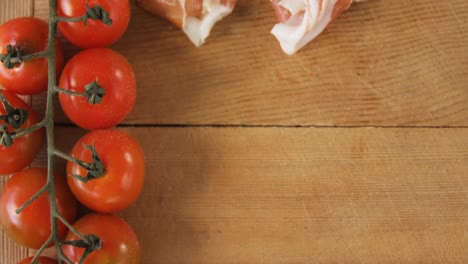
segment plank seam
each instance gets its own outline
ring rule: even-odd
[[[322,128],[326,129],[333,128],[367,128],[390,129],[400,128],[405,129],[467,129],[468,126],[390,126],[363,126],[355,125],[357,126],[327,125],[269,125],[247,124],[121,124],[117,127],[129,128],[133,127],[138,128],[146,128],[144,127],[153,128],[188,128],[192,127],[197,128],[315,128],[319,129]],[[55,125],[58,127],[76,127],[76,125],[67,123],[56,123]]]

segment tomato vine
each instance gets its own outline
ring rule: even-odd
[[[59,263],[74,264],[64,253],[61,246],[68,245],[84,248],[86,253],[81,258],[79,263],[83,263],[87,255],[101,247],[100,237],[92,234],[84,235],[72,226],[59,212],[56,197],[54,174],[54,157],[60,157],[76,163],[86,169],[91,170],[92,164],[80,161],[61,152],[55,147],[54,134],[54,107],[53,98],[59,93],[75,96],[82,96],[87,97],[89,104],[99,104],[105,94],[105,89],[95,81],[86,86],[86,91],[82,93],[62,89],[57,84],[56,54],[57,40],[56,36],[58,22],[73,22],[86,24],[88,19],[98,20],[107,25],[111,25],[112,21],[108,12],[98,5],[91,7],[86,3],[86,11],[81,17],[60,17],[57,12],[57,0],[49,0],[49,10],[48,39],[47,48],[43,51],[27,55],[23,55],[20,49],[11,45],[6,46],[7,54],[0,54],[0,60],[5,68],[11,69],[27,61],[45,57],[48,62],[47,77],[48,75],[46,109],[44,119],[28,128],[20,128],[21,123],[27,118],[27,111],[13,108],[0,92],[0,100],[7,112],[1,119],[16,130],[10,132],[4,123],[0,128],[0,144],[8,148],[16,139],[42,128],[46,130],[47,148],[47,179],[45,185],[14,212],[20,214],[43,194],[48,193],[48,200],[50,208],[50,217],[51,231],[50,235],[29,262],[36,263],[45,249],[54,243]],[[61,241],[58,231],[58,220],[79,238],[79,240],[67,241]],[[95,150],[90,147],[94,154]]]

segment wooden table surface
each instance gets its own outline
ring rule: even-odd
[[[134,228],[141,242],[143,264],[165,263],[468,263],[468,2],[464,0],[441,1],[433,0],[376,0],[354,5],[327,28],[324,33],[295,56],[285,56],[269,31],[276,21],[267,0],[239,0],[234,14],[218,24],[204,47],[196,49],[181,32],[166,22],[134,7],[128,32],[113,48],[127,57],[133,66],[138,79],[138,99],[134,111],[123,123],[122,129],[136,137],[146,153],[148,171],[142,195],[132,207],[120,213]],[[19,16],[34,16],[47,19],[47,0],[0,0],[0,22]],[[66,152],[85,131],[72,126],[58,111],[57,126],[57,145]],[[33,253],[15,245],[1,231],[0,264],[15,264],[22,257]],[[35,109],[43,108],[43,95],[32,99]],[[68,58],[77,50],[67,45]],[[42,155],[34,164],[44,164]],[[7,180],[3,176],[0,186]]]

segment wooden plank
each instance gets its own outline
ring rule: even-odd
[[[267,0],[239,1],[233,15],[218,24],[205,45],[197,50],[180,31],[161,19],[152,16],[137,8],[133,8],[131,22],[125,37],[113,47],[128,58],[136,71],[139,86],[138,103],[125,123],[134,124],[223,124],[357,126],[369,125],[386,126],[464,126],[468,125],[468,30],[468,0],[443,1],[433,0],[414,0],[372,1],[355,5],[338,19],[317,39],[297,55],[289,57],[282,53],[276,41],[269,32],[275,22],[272,10]],[[47,0],[36,0],[35,13],[44,18],[47,13]],[[68,51],[76,51],[68,46]]]
[[[0,23],[3,23],[11,19],[23,16],[31,16],[33,15],[34,7],[34,0],[2,0],[0,3]]]
[[[467,195],[468,191],[468,129],[367,129],[243,128],[129,128],[125,129],[141,142],[146,155],[148,171],[142,196],[133,206],[120,214],[134,227],[140,239],[143,253],[142,264],[171,263],[412,263],[468,263],[466,251],[466,231],[468,227]],[[67,152],[84,131],[72,128],[59,128],[57,134],[58,145]]]
[[[0,3],[0,24],[4,22],[17,17],[26,16],[33,16],[33,0],[2,0]],[[28,249],[20,247],[14,242],[10,239],[7,236],[2,230],[0,233],[0,263],[10,264],[19,262],[20,260],[28,255]],[[0,176],[0,191],[8,179],[8,177]]]

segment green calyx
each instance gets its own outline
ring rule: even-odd
[[[13,139],[12,135],[8,132],[8,129],[6,125],[5,124],[1,124],[0,127],[0,145],[5,146],[3,147],[8,147],[12,145],[13,143]]]
[[[21,56],[21,52],[18,48],[11,45],[7,45],[6,47],[7,49],[7,53],[5,54],[0,54],[0,60],[4,66],[4,67],[8,69],[12,69],[18,65],[22,62]]]
[[[112,25],[113,22],[109,15],[109,14],[102,6],[98,5],[92,6],[94,7],[89,7],[87,3],[85,4],[86,12],[82,17],[84,25],[86,26],[87,19],[98,20],[99,20],[108,26]]]
[[[85,90],[88,102],[92,105],[101,103],[101,102],[103,98],[106,93],[105,89],[98,84],[97,80],[94,81],[90,83],[85,86]]]
[[[27,109],[14,108],[6,99],[1,93],[0,95],[0,100],[3,104],[7,114],[3,115],[0,115],[0,120],[2,120],[6,123],[8,124],[15,129],[21,128],[19,127],[24,124],[28,117],[29,113]]]
[[[92,160],[94,160],[90,163],[82,161],[77,160],[75,161],[78,165],[82,167],[88,171],[86,177],[84,177],[77,175],[71,175],[72,177],[85,183],[89,182],[91,180],[96,179],[102,177],[105,173],[105,169],[103,164],[96,150],[95,146],[84,145],[84,147],[91,151],[92,153]]]
[[[76,247],[83,248],[85,249],[83,254],[80,259],[79,264],[84,263],[85,260],[88,255],[93,252],[102,248],[102,241],[97,236],[92,234],[89,234],[85,236],[86,240],[77,240],[65,241],[60,244],[65,245],[70,245]]]

